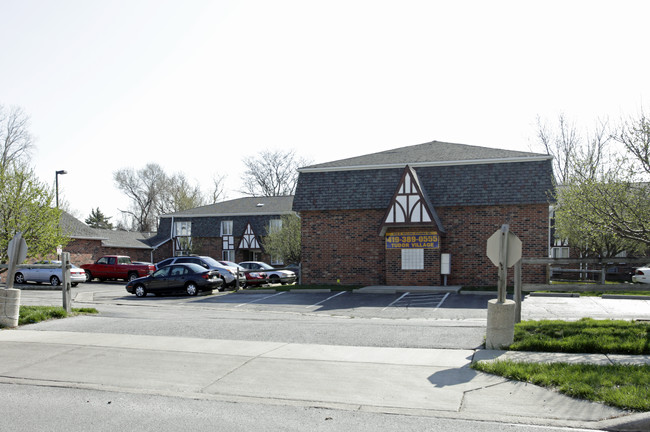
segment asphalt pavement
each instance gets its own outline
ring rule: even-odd
[[[602,430],[650,430],[650,414],[629,412],[599,404],[571,398],[554,391],[475,371],[470,368],[472,361],[510,358],[519,361],[549,362],[553,361],[586,362],[602,364],[650,362],[650,356],[577,355],[496,351],[477,349],[433,349],[345,346],[123,334],[36,330],[35,329],[0,330],[0,383],[37,386],[76,388],[178,397],[182,398],[330,408],[334,409],[551,426],[558,426]]]

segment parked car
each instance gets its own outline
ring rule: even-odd
[[[86,281],[90,282],[97,277],[100,281],[122,279],[126,281],[151,274],[156,268],[151,264],[133,264],[129,256],[115,255],[105,255],[92,264],[85,264],[80,267],[86,271]]]
[[[61,284],[62,276],[61,261],[49,260],[34,262],[33,264],[46,265],[55,265],[59,267],[55,268],[41,268],[31,267],[21,268],[17,270],[14,276],[14,282],[18,284],[23,284],[28,282],[47,283],[51,284],[53,286],[57,286]],[[74,265],[71,265],[70,273],[71,283],[72,286],[77,286],[78,284],[86,281],[86,274],[84,270]]]
[[[274,283],[289,284],[294,283],[296,279],[296,275],[293,271],[285,270],[277,270],[269,264],[263,262],[255,261],[248,261],[239,263],[241,266],[248,270],[258,270],[263,271],[268,274],[269,283]]]
[[[173,264],[190,263],[198,264],[207,269],[218,270],[224,281],[222,289],[226,287],[232,287],[236,285],[237,270],[225,266],[209,256],[180,256],[166,259],[156,264],[156,268],[160,268],[164,266]],[[245,277],[242,273],[239,277],[239,282],[242,287],[247,282]]]
[[[221,287],[223,283],[220,273],[216,270],[209,270],[197,264],[186,263],[188,264],[176,264],[162,267],[150,275],[129,281],[126,285],[126,291],[139,297],[143,297],[150,293],[157,295],[183,292],[191,296],[197,295],[199,292],[206,291],[210,292]]]
[[[632,277],[632,281],[636,283],[650,283],[650,264],[647,264],[646,266],[640,267],[636,269],[634,274]]]
[[[268,275],[264,272],[251,272],[245,271],[246,269],[238,264],[230,261],[219,261],[221,264],[238,269],[241,272],[245,275],[246,279],[246,286],[254,286],[266,284],[268,281]]]

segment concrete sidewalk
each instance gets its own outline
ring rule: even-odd
[[[560,357],[541,354],[506,353],[502,351],[382,348],[299,344],[53,331],[3,330],[0,334],[0,383],[55,386],[239,402],[326,407],[338,409],[530,424],[620,430],[647,430],[650,420],[646,414],[632,414],[602,405],[573,399],[552,391],[474,371],[469,366],[472,361],[518,356],[519,360],[543,361]],[[570,361],[613,361],[609,358],[581,356]]]

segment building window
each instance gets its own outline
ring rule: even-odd
[[[233,221],[222,221],[221,224],[221,237],[228,235],[233,235]]]
[[[235,262],[235,251],[233,250],[223,250],[222,253],[222,258],[224,261],[228,261]]]
[[[282,219],[271,219],[269,222],[269,234],[275,233],[280,231],[282,228]]]
[[[424,249],[402,249],[402,270],[424,270]]]
[[[551,257],[554,258],[569,258],[569,247],[553,247],[551,250]]]
[[[282,257],[278,256],[271,256],[271,264],[274,265],[283,265],[284,263],[284,261]]]
[[[191,229],[191,221],[180,221],[175,223],[174,230],[175,230],[174,237],[174,255],[177,256],[187,255],[191,253],[192,246]]]
[[[189,221],[183,221],[181,222],[175,222],[175,237],[187,237],[191,236],[191,222]]]

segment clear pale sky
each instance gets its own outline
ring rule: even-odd
[[[129,167],[138,169],[149,163],[159,163],[168,173],[179,172],[209,188],[214,174],[225,174],[227,199],[240,197],[242,158],[267,149],[294,149],[297,154],[318,163],[435,140],[534,152],[536,116],[554,121],[561,112],[584,128],[592,127],[597,118],[617,119],[640,113],[650,100],[650,63],[647,21],[650,14],[650,1],[430,1],[332,0],[323,1],[97,0],[0,0],[0,104],[21,106],[30,116],[37,147],[32,162],[40,179],[53,185],[56,170],[66,169],[69,174],[59,177],[61,194],[81,221],[97,206],[115,222],[128,200],[114,187],[113,171]]]

